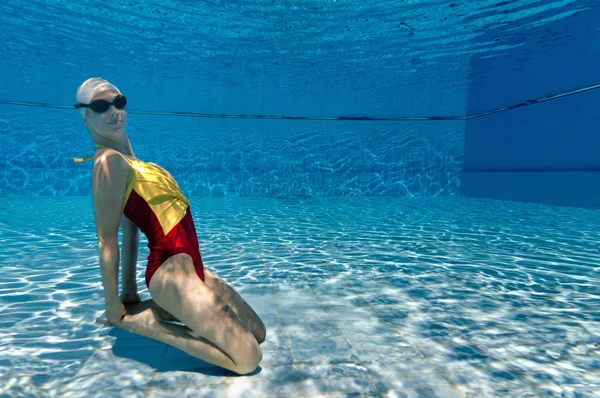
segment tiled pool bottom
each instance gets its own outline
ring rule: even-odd
[[[192,198],[192,208],[206,266],[233,285],[264,319],[268,332],[263,361],[255,374],[241,377],[213,367],[165,345],[93,323],[104,311],[90,198],[3,198],[0,204],[0,269],[0,396],[129,396],[152,397],[194,396],[220,397],[304,396],[499,397],[600,397],[600,253],[598,249],[600,216],[596,211],[453,197],[417,199],[369,198],[306,200],[292,199]],[[138,283],[143,298],[149,298],[143,282],[145,240],[140,243]]]

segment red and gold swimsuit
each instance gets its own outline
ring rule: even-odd
[[[146,162],[121,154],[132,167],[133,175],[126,190],[122,213],[129,219],[146,235],[150,252],[146,271],[145,280],[148,287],[154,273],[168,258],[176,254],[185,253],[191,256],[197,275],[204,281],[204,269],[197,236],[190,208],[190,204],[183,194],[176,181],[165,169],[154,163]],[[96,148],[107,148],[101,145],[96,144]],[[88,159],[74,159],[79,162]]]

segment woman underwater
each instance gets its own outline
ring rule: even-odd
[[[127,117],[126,99],[114,85],[100,78],[91,78],[84,82],[77,91],[77,105],[96,147],[92,177],[94,210],[98,238],[100,267],[106,306],[106,316],[108,323],[125,330],[164,342],[200,359],[241,374],[254,372],[262,358],[261,344],[267,335],[264,324],[248,304],[226,283],[205,268],[202,261],[189,203],[174,179],[166,170],[155,164],[141,161],[135,157],[126,131]],[[135,276],[140,230],[147,236],[150,250],[145,280],[153,300],[140,303]],[[123,294],[118,294],[119,257],[122,264]],[[123,232],[121,257],[119,252],[118,235],[119,226]],[[162,322],[178,320],[186,326]],[[83,162],[91,157],[73,159]]]

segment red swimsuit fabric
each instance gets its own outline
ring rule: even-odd
[[[176,254],[182,253],[186,253],[191,256],[197,274],[204,282],[204,268],[202,260],[197,236],[192,216],[190,207],[187,208],[185,217],[166,235],[165,235],[158,219],[146,201],[134,190],[132,190],[124,209],[124,214],[147,236],[150,253],[148,257],[148,263],[145,276],[146,284],[148,288],[153,275],[166,260]]]

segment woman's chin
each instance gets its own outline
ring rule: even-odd
[[[116,133],[124,131],[125,125],[123,122],[115,124],[108,125],[106,130],[111,133]]]
[[[124,126],[119,127],[121,128],[107,128],[103,130],[105,131],[100,132],[100,135],[104,136],[104,137],[114,141],[118,141],[123,138],[125,133]]]

